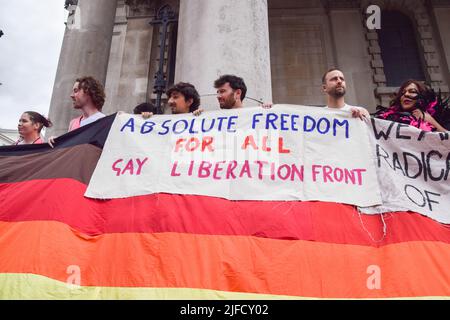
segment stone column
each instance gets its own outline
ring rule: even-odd
[[[190,82],[195,85],[201,95],[216,93],[213,83],[221,74],[234,74],[243,78],[248,88],[247,96],[268,102],[272,96],[268,20],[268,11],[267,0],[224,0],[181,0],[180,4],[175,82],[181,81]],[[209,110],[218,109],[217,98],[213,97],[202,97],[202,107]],[[245,99],[244,106],[250,106],[257,105],[257,102]]]
[[[79,115],[79,111],[73,109],[70,97],[74,81],[78,77],[88,75],[92,76],[97,79],[103,84],[105,84],[106,76],[115,16],[117,5],[117,0],[78,0],[78,4],[74,6],[75,1],[70,1],[70,5],[68,8],[71,12],[67,23],[54,85],[49,114],[50,118],[55,125],[48,131],[47,135],[59,135],[67,132],[70,119]]]
[[[115,30],[113,39],[106,83],[108,91],[107,98],[104,109],[104,113],[113,113],[120,110],[132,113],[134,107],[138,104],[147,101],[147,87],[148,87],[154,28],[149,23],[155,15],[155,1],[147,0],[126,0],[123,4],[123,8],[124,16],[121,17],[121,25],[119,29],[118,22],[118,15],[116,18]]]
[[[445,77],[446,82],[450,85],[450,27],[450,0],[433,0],[432,2],[435,19],[441,42],[443,49],[443,57],[442,70]],[[442,91],[446,92],[450,91],[449,90],[447,85],[447,91],[445,87],[440,88]]]

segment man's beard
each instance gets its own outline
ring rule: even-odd
[[[220,107],[222,109],[232,109],[233,107],[236,103],[236,98],[235,100],[233,96],[229,96],[231,97],[226,98],[223,103]]]
[[[335,98],[340,98],[344,96],[345,96],[346,92],[345,88],[341,87],[339,88],[343,89],[338,91],[337,88],[334,88],[330,93],[331,96]]]
[[[173,114],[177,114],[178,112],[177,113],[177,109],[176,105],[170,105],[169,103],[169,108],[171,109],[171,113]]]

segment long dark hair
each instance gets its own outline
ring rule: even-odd
[[[45,127],[47,128],[52,126],[53,125],[51,121],[39,113],[37,112],[31,111],[27,111],[23,113],[25,113],[29,115],[31,121],[33,124],[38,123],[39,125],[38,132],[40,133],[43,127]]]
[[[428,95],[426,94],[432,90],[422,83],[418,81],[413,79],[408,79],[410,80],[405,81],[401,86],[393,100],[389,103],[391,107],[395,106],[399,108],[399,111],[402,111],[401,102],[401,98],[403,95],[405,90],[409,85],[414,84],[417,86],[418,90],[418,94],[417,98],[419,99]],[[416,103],[416,107],[420,108],[424,106],[420,106],[422,105]]]
[[[75,82],[78,82],[78,89],[83,89],[85,93],[91,97],[93,103],[100,112],[105,102],[105,94],[103,85],[98,81],[94,78],[90,76],[86,76],[76,79]]]
[[[420,118],[416,119],[409,111],[404,111],[401,105],[401,98],[404,94],[405,88],[411,84],[415,84],[418,89],[418,94],[415,100],[415,107],[424,113],[427,112],[439,123],[448,130],[450,130],[450,115],[449,98],[443,98],[441,91],[437,93],[430,87],[416,80],[411,79],[404,82],[401,86],[394,99],[390,103],[389,107],[377,106],[377,111],[373,113],[374,117],[397,122],[403,123],[414,126],[422,130],[431,131],[436,129],[429,123]]]

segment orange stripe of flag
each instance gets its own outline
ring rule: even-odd
[[[450,245],[438,242],[409,242],[384,246],[379,248],[355,245],[332,244],[299,240],[295,241],[276,240],[244,236],[215,236],[171,233],[149,234],[107,234],[94,237],[84,235],[58,222],[18,222],[10,223],[0,222],[0,273],[32,273],[65,282],[71,275],[66,274],[69,266],[79,266],[81,286],[120,287],[185,288],[218,290],[222,291],[323,298],[390,298],[401,297],[450,296]],[[378,291],[370,286],[371,275],[367,271],[380,271],[381,287]]]

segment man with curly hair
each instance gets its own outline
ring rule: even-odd
[[[99,119],[106,116],[101,111],[105,101],[105,93],[102,84],[92,77],[86,76],[76,79],[70,96],[73,102],[73,107],[81,111],[82,112],[81,116],[71,120],[69,126],[69,132],[94,122]],[[54,147],[56,136],[51,136],[48,140],[49,146]]]
[[[168,100],[168,104],[171,109],[172,114],[177,114],[190,113],[194,112],[199,109],[200,103],[200,97],[196,89],[192,84],[183,82],[179,82],[168,89],[167,94]]]
[[[76,79],[70,96],[73,102],[73,107],[82,111],[82,115],[76,118],[71,120],[69,127],[69,132],[93,122],[106,116],[101,111],[105,101],[105,95],[103,86],[94,78],[89,76]]]
[[[199,108],[200,104],[200,96],[196,89],[194,85],[186,82],[179,82],[172,86],[167,90],[166,94],[168,98],[168,102],[167,103],[171,110],[172,114],[183,114],[192,113],[196,116],[200,115],[204,110],[201,108]],[[140,112],[145,120],[146,119],[154,115],[155,112]]]

